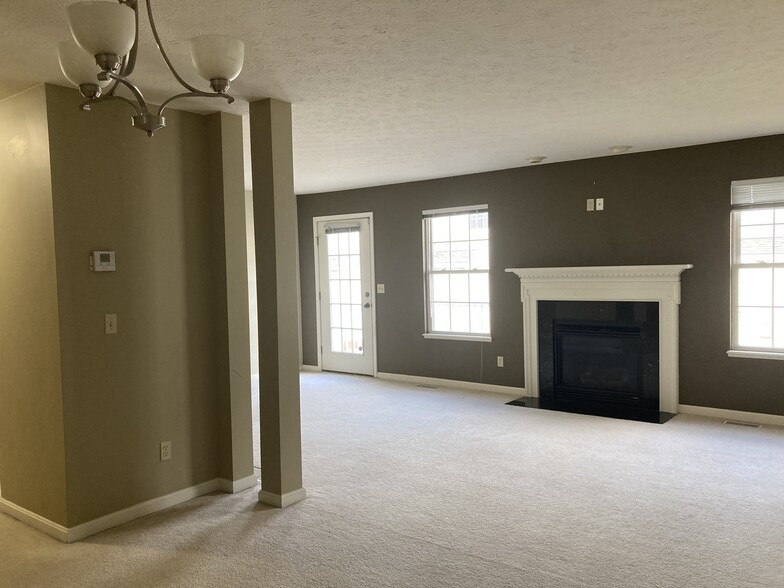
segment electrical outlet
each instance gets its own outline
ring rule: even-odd
[[[596,198],[596,210],[599,211],[603,211],[604,209],[604,198]]]
[[[117,334],[117,314],[105,314],[105,334]]]
[[[171,459],[171,441],[165,441],[160,443],[160,461],[166,461]]]
[[[595,207],[594,203],[594,199],[587,199],[586,204],[586,211],[594,211]]]
[[[502,356],[497,356],[497,367],[501,367],[500,368],[504,367],[504,357]]]

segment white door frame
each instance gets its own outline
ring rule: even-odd
[[[375,260],[374,245],[374,231],[373,212],[357,213],[313,217],[313,242],[315,273],[315,283],[316,323],[317,351],[317,370],[322,371],[322,333],[321,306],[319,298],[320,281],[320,266],[318,236],[318,223],[327,221],[343,221],[362,218],[368,219],[369,225],[370,271],[371,314],[373,351],[372,353],[373,377],[377,376],[378,372],[377,359],[377,337],[376,304]]]

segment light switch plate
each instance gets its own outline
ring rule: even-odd
[[[385,284],[379,283],[381,284],[377,284],[377,293],[380,294],[384,294],[385,292]]]
[[[589,211],[594,211],[594,199],[587,199],[586,210]]]

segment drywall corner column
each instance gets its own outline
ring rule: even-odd
[[[5,510],[12,504],[60,526],[67,524],[67,508],[60,334],[51,173],[45,88],[41,85],[0,102],[0,270],[0,479],[2,495],[0,509]],[[8,512],[14,516],[17,511],[12,508]]]
[[[300,408],[297,275],[297,242],[298,234],[296,200],[293,187],[293,173],[291,105],[274,99],[266,99],[250,103],[250,123],[257,281],[258,287],[261,438],[261,483],[260,502],[283,508],[306,497],[302,486],[301,433]]]
[[[229,382],[229,397],[220,401],[221,458],[220,473],[222,478],[237,481],[253,477],[253,456],[249,309],[247,267],[246,219],[242,120],[239,116],[219,112],[208,116],[208,131],[210,135],[212,164],[211,173],[211,186],[215,196],[223,204],[223,226],[217,228],[225,245],[225,260],[215,266],[225,266],[227,317],[228,333],[220,334],[228,337],[228,356],[227,375]]]

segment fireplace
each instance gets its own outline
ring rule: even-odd
[[[543,407],[654,421],[653,415],[678,413],[678,310],[680,302],[680,274],[693,266],[683,265],[537,268],[510,268],[506,270],[519,276],[523,309],[523,343],[526,397]]]
[[[584,301],[538,301],[539,383],[541,405],[562,410],[652,421],[659,421],[659,376],[658,303],[643,302]]]

